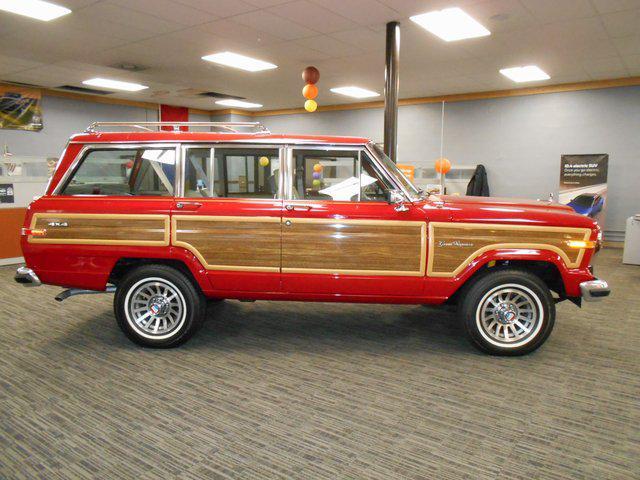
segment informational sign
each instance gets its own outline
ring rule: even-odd
[[[0,184],[0,203],[14,203],[14,184]]]
[[[4,86],[0,85],[0,128],[5,129],[12,129],[38,131],[43,128],[41,105],[41,90],[8,85]]]
[[[607,192],[608,154],[582,154],[578,155],[561,155],[561,164],[559,198],[559,202],[567,205],[574,209],[577,213],[594,218],[603,224]]]
[[[398,169],[411,181],[413,182],[414,181],[415,173],[415,166],[411,165],[399,164],[397,164]]]

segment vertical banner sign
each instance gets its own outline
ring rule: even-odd
[[[607,192],[608,154],[584,154],[582,155],[561,155],[561,164],[559,198],[559,202],[569,206],[578,213],[598,220],[601,226],[604,222],[604,214]]]
[[[41,90],[8,85],[4,86],[0,85],[0,129],[11,129],[35,131],[40,131],[43,127],[41,105]]]
[[[189,109],[185,107],[179,107],[161,104],[159,107],[159,120],[162,122],[189,122]],[[172,131],[174,127],[168,126],[164,126],[160,128],[163,130]],[[187,126],[181,126],[180,129],[181,131],[185,131],[189,130]]]

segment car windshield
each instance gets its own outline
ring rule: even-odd
[[[573,199],[572,202],[574,204],[581,207],[590,207],[594,201],[593,197],[582,195]]]
[[[389,173],[394,176],[398,183],[400,183],[412,196],[418,197],[422,195],[421,190],[416,187],[402,172],[392,160],[387,156],[379,145],[372,143],[370,144],[375,151],[375,152],[378,159]]]

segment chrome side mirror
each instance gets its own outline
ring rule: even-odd
[[[403,193],[399,190],[390,190],[388,193],[388,203],[394,205],[395,205],[395,211],[400,212],[404,212],[409,210],[405,203],[405,197]]]

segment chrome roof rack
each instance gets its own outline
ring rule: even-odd
[[[94,133],[100,130],[101,132],[103,127],[119,127],[124,128],[128,127],[135,129],[152,132],[159,131],[161,127],[171,127],[175,131],[179,131],[181,127],[192,127],[209,128],[213,131],[217,131],[233,133],[270,133],[270,131],[259,122],[157,122],[148,122],[94,122],[87,127],[84,133]]]

